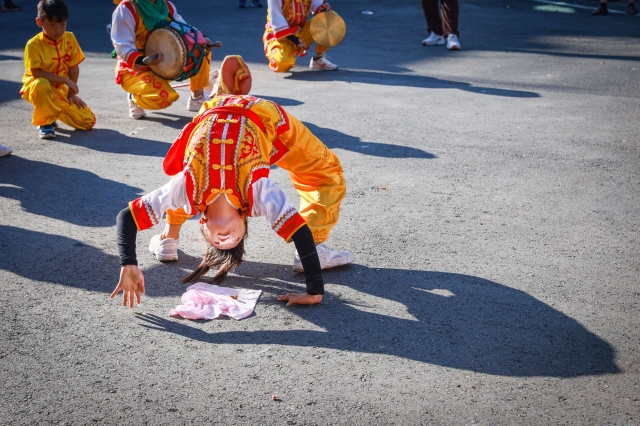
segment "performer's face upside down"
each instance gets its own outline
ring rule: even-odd
[[[246,223],[240,214],[238,210],[227,201],[224,196],[219,196],[214,202],[207,207],[200,220],[202,234],[211,245],[220,250],[227,250],[236,247],[242,240],[246,232]]]
[[[197,280],[211,269],[218,270],[213,280],[217,285],[224,279],[232,267],[240,265],[244,255],[244,241],[248,235],[246,218],[242,217],[239,211],[228,202],[224,196],[219,196],[214,202],[208,205],[200,220],[201,231],[206,241],[210,244],[201,263],[193,272],[183,279],[183,283]]]

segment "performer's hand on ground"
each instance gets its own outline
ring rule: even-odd
[[[164,59],[164,54],[161,52],[157,52],[153,54],[145,57],[142,62],[146,65],[156,65],[161,63]]]
[[[84,109],[88,106],[86,104],[81,98],[74,94],[69,94],[68,99],[71,104],[75,104],[79,109]]]
[[[144,283],[144,277],[137,265],[124,265],[121,269],[120,279],[118,285],[110,296],[110,298],[114,298],[122,289],[123,293],[123,306],[128,306],[133,309],[134,303],[134,297],[139,305],[141,302],[141,294],[145,292]]]
[[[77,84],[72,80],[68,78],[66,84],[69,89],[69,92],[73,95],[75,95],[79,93],[79,88]]]
[[[292,304],[311,305],[320,303],[322,300],[322,295],[311,295],[305,292],[306,293],[289,293],[278,297],[278,300],[288,302],[286,306],[291,306]]]

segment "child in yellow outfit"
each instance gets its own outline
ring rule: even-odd
[[[304,56],[314,41],[310,29],[311,20],[307,19],[311,13],[315,14],[331,10],[331,6],[323,0],[268,0],[268,8],[267,21],[263,37],[264,51],[271,69],[276,72],[287,72],[295,66],[296,58]],[[324,56],[329,49],[316,43],[315,50],[315,55],[311,60],[308,68],[325,71],[335,70],[339,67],[331,62]]]
[[[54,138],[57,119],[70,126],[82,130],[89,130],[94,126],[96,119],[92,111],[78,95],[79,89],[77,83],[79,75],[79,65],[85,57],[73,33],[65,31],[69,14],[66,3],[62,0],[40,0],[37,6],[38,14],[36,21],[37,25],[42,28],[42,32],[29,40],[25,48],[25,73],[22,80],[23,84],[20,95],[34,106],[32,124],[39,127],[39,137],[45,139]]]

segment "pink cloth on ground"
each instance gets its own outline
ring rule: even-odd
[[[262,290],[256,290],[234,289],[199,282],[187,288],[187,292],[183,294],[181,299],[182,303],[170,311],[169,316],[179,316],[188,319],[213,319],[218,318],[222,315],[226,315],[234,319],[239,320],[248,316],[252,313]],[[230,297],[235,295],[237,298]]]

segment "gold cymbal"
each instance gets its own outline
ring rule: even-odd
[[[346,26],[344,20],[334,11],[320,12],[312,18],[310,25],[310,30],[313,40],[317,43],[325,47],[332,47],[336,46],[342,42],[346,34]]]

